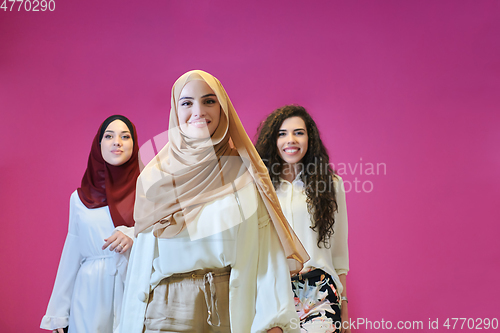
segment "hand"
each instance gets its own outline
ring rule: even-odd
[[[301,275],[299,274],[305,274],[313,270],[314,269],[315,269],[314,267],[310,266],[306,267],[305,267],[297,274]]]
[[[351,333],[350,325],[349,324],[348,305],[347,301],[342,301],[341,314],[341,320],[342,324],[340,332],[343,333]]]
[[[58,329],[54,329],[53,332],[54,333],[64,333],[64,332],[63,328],[56,328]]]
[[[308,266],[303,268],[297,273],[292,273],[291,271],[290,275],[293,276],[291,277],[303,274],[305,274],[311,271],[316,268],[310,266]]]
[[[110,251],[114,251],[120,254],[124,253],[131,248],[133,244],[133,240],[120,231],[119,230],[115,230],[115,232],[109,237],[103,240],[105,241],[105,242],[102,248],[103,250],[107,248],[109,246]]]
[[[267,331],[269,333],[283,333],[283,330],[282,329],[278,327],[275,327]]]

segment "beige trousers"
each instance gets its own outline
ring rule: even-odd
[[[150,295],[147,307],[144,328],[144,333],[161,332],[195,332],[230,333],[229,304],[229,286],[230,266],[222,269],[215,269],[199,270],[182,274],[175,274],[162,280]]]

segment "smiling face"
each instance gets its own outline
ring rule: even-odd
[[[278,133],[277,145],[280,156],[286,163],[292,166],[293,165],[300,162],[306,154],[308,147],[308,136],[305,123],[302,118],[296,116],[285,119],[282,124]]]
[[[219,124],[221,109],[220,104],[214,92],[205,81],[198,80],[194,80],[187,83],[183,88],[181,92],[177,108],[177,114],[181,131],[188,137],[196,139],[203,139],[212,136]]]
[[[133,149],[133,140],[129,129],[123,121],[117,119],[111,122],[106,129],[104,133],[100,144],[102,157],[109,165],[119,166],[128,161],[132,155]]]

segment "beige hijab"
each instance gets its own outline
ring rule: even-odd
[[[292,271],[299,269],[309,256],[284,217],[266,168],[245,131],[227,94],[219,80],[204,71],[194,70],[184,74],[173,84],[168,136],[170,141],[145,168],[138,178],[134,214],[136,235],[151,226],[156,237],[163,238],[171,238],[181,232],[198,214],[204,204],[240,189],[251,182],[255,183],[279,237],[287,258],[296,260],[291,266]],[[220,123],[210,139],[196,140],[188,137],[180,130],[177,113],[178,102],[183,88],[191,80],[201,80],[206,82],[214,92],[221,106]]]

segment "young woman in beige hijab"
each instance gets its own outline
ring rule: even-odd
[[[136,203],[134,212],[137,239],[132,253],[124,299],[121,332],[299,332],[299,322],[294,307],[293,295],[289,287],[290,279],[289,269],[298,270],[309,257],[285,219],[265,167],[247,135],[221,83],[214,76],[202,71],[190,71],[179,78],[173,86],[168,136],[170,141],[145,168],[138,179]]]

